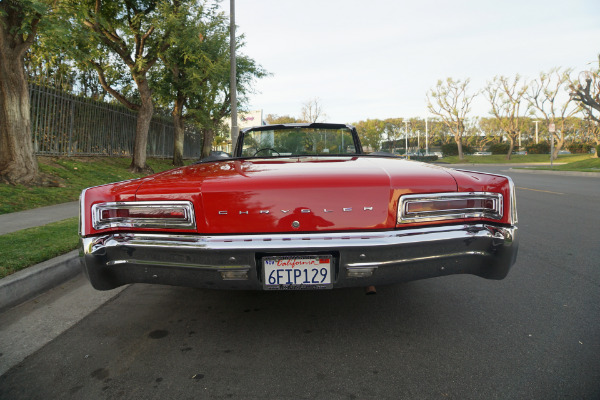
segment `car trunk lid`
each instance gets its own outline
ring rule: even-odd
[[[137,200],[155,200],[159,199],[190,200],[194,202],[199,233],[217,234],[305,232],[390,229],[396,225],[396,209],[400,195],[406,193],[427,193],[456,190],[456,183],[450,174],[441,169],[424,164],[392,159],[369,157],[297,157],[285,158],[242,160],[232,160],[199,164],[161,174],[141,186],[136,195]]]

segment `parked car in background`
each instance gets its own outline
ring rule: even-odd
[[[491,152],[479,151],[481,152],[476,152],[472,154],[475,156],[483,156],[492,155],[492,153]]]
[[[241,131],[233,157],[212,159],[139,179],[88,188],[82,192],[80,221],[81,255],[86,274],[94,288],[105,290],[136,282],[225,289],[291,290],[305,289],[324,289],[388,284],[455,274],[472,274],[491,279],[504,279],[516,259],[518,247],[515,190],[511,179],[500,175],[452,169],[400,159],[392,155],[364,153],[355,128],[346,125],[317,123],[261,126]]]

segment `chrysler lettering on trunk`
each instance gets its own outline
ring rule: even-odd
[[[220,215],[241,215],[257,214],[270,214],[272,210],[261,210],[255,211],[239,210],[230,212],[229,210],[222,210],[217,212]],[[300,209],[299,212],[304,214],[313,213],[312,209]],[[354,211],[352,207],[345,207],[341,209],[341,212],[352,212]],[[290,209],[283,209],[279,210],[275,210],[285,214],[287,214],[293,211]],[[360,211],[373,211],[373,206],[366,206]],[[337,210],[324,208],[322,212],[327,213],[335,212]]]

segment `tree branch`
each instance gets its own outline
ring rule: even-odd
[[[109,85],[106,80],[103,67],[98,63],[94,61],[90,62],[96,71],[97,71],[100,83],[103,88],[120,102],[128,108],[135,111],[139,111],[140,105],[133,103],[128,100],[121,94],[116,90]]]

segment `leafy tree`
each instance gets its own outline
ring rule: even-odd
[[[439,80],[435,88],[431,89],[427,94],[428,108],[430,112],[439,117],[448,128],[453,135],[458,148],[458,155],[460,159],[464,159],[462,144],[462,139],[465,129],[465,119],[470,110],[471,103],[476,94],[469,94],[467,90],[470,79],[464,81],[456,80],[447,77],[446,82]]]
[[[429,142],[431,146],[439,146],[442,144],[448,142],[449,134],[447,126],[438,118],[428,118],[428,131],[430,139]]]
[[[564,90],[571,81],[570,75],[572,70],[568,69],[562,70],[558,68],[554,68],[547,72],[540,73],[539,77],[531,82],[528,90],[525,96],[528,101],[535,112],[539,112],[547,125],[555,124],[557,129],[553,136],[556,136],[556,144],[552,158],[556,160],[559,150],[564,146],[566,132],[570,127],[567,120],[579,111],[579,107],[573,99],[569,98],[561,104],[559,96],[562,90]]]
[[[520,82],[522,78],[517,74],[513,80],[503,76],[498,76],[494,78],[492,82],[488,82],[488,84],[484,90],[492,108],[490,113],[496,117],[499,129],[507,136],[510,142],[505,159],[510,159],[515,143],[516,138],[521,134],[523,119],[521,114],[521,105],[528,87]],[[525,109],[527,112],[527,103]]]
[[[389,118],[384,120],[385,132],[389,146],[388,150],[393,153],[396,147],[398,147],[399,143],[404,127],[404,120],[401,118]]]
[[[35,158],[31,137],[30,104],[27,80],[24,65],[24,58],[29,48],[33,44],[39,27],[46,16],[52,12],[56,2],[31,0],[15,1],[2,0],[0,4],[0,179],[11,184],[31,184],[39,181],[39,172],[37,162]]]
[[[302,122],[298,119],[294,117],[288,115],[284,115],[280,116],[273,114],[269,114],[265,117],[265,121],[269,124],[284,124],[295,123],[299,123]]]
[[[231,102],[229,81],[230,75],[229,52],[229,37],[226,33],[228,25],[221,25],[221,34],[215,36],[216,43],[209,55],[213,61],[213,70],[201,86],[197,88],[196,93],[188,99],[187,108],[190,115],[200,127],[204,137],[202,153],[202,158],[207,157],[210,153],[215,136],[223,129],[223,119],[231,114]],[[237,103],[240,111],[247,102],[247,95],[251,90],[251,85],[254,79],[261,78],[267,75],[266,71],[252,59],[241,54],[236,57]],[[238,48],[244,47],[243,41],[235,39]],[[232,143],[233,148],[236,143]]]
[[[80,95],[97,100],[103,100],[106,92],[101,86],[93,69],[85,69],[85,65],[76,63],[63,50],[62,41],[56,39],[70,36],[69,27],[59,13],[53,13],[43,20],[47,23],[40,25],[35,40],[25,56],[25,67],[28,80],[42,86],[52,87],[68,93]]]
[[[64,21],[71,22],[71,32],[64,47],[74,59],[97,72],[100,83],[104,89],[125,106],[138,113],[132,160],[129,170],[135,172],[150,172],[151,168],[146,163],[146,151],[149,129],[154,110],[152,92],[148,78],[148,73],[158,60],[160,55],[169,47],[170,32],[165,22],[169,20],[168,16],[176,13],[182,0],[132,0],[123,2],[114,0],[88,0],[82,1],[68,0],[68,5],[65,9]],[[131,96],[131,88],[135,88],[135,95]]]
[[[502,141],[502,137],[503,133],[500,127],[498,119],[494,117],[487,117],[483,118],[477,118],[477,126],[478,132],[476,133],[477,137],[475,147],[481,150],[483,150],[488,147],[491,143],[495,142]]]
[[[384,137],[386,126],[384,121],[377,119],[369,119],[365,121],[360,121],[357,123],[353,124],[356,128],[362,144],[365,151],[379,151],[381,148],[381,144]]]
[[[223,48],[226,44],[225,38],[227,31],[223,27],[225,19],[222,13],[218,13],[216,5],[200,7],[196,7],[194,3],[182,4],[173,13],[168,15],[166,24],[171,34],[169,38],[169,47],[160,57],[163,62],[152,76],[158,98],[158,103],[165,107],[171,107],[174,124],[174,141],[173,164],[177,166],[183,165],[183,153],[185,120],[190,118],[188,110],[190,99],[198,95],[214,74],[223,74],[221,58],[226,57],[226,52]]]

